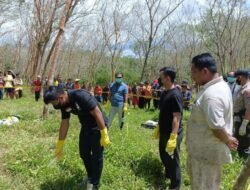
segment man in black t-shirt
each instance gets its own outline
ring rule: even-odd
[[[159,106],[160,110],[159,119],[159,125],[156,129],[155,133],[155,137],[159,139],[159,147],[160,157],[165,168],[166,177],[170,179],[171,183],[169,189],[179,190],[181,186],[181,171],[180,158],[179,154],[181,141],[183,136],[183,131],[181,123],[182,113],[182,106],[183,104],[182,95],[179,89],[176,88],[174,84],[174,80],[176,76],[176,73],[174,69],[169,67],[165,67],[160,70],[160,82],[165,88],[161,95],[160,100]]]
[[[102,170],[103,166],[103,147],[106,147],[110,145],[110,141],[108,135],[106,126],[108,122],[95,98],[87,91],[82,89],[76,90],[69,90],[66,92],[61,89],[51,88],[45,92],[44,96],[44,100],[45,104],[52,104],[55,109],[60,109],[62,117],[61,124],[59,132],[59,139],[57,143],[55,153],[55,157],[58,158],[62,156],[63,146],[65,141],[69,126],[70,112],[77,115],[82,126],[81,129],[79,141],[79,145],[80,155],[84,163],[87,173],[88,177],[87,182],[87,189],[91,190],[98,189],[99,184]]]

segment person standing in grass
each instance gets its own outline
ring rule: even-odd
[[[6,76],[4,77],[5,87],[6,93],[6,97],[10,97],[10,99],[13,99],[14,97],[14,84],[15,74],[10,70],[8,70]]]
[[[77,115],[82,126],[79,138],[79,145],[80,155],[82,159],[86,169],[87,173],[87,177],[84,181],[86,182],[87,186],[87,190],[94,190],[98,189],[100,181],[103,165],[103,148],[110,146],[110,142],[106,127],[108,122],[101,109],[95,97],[91,95],[88,91],[82,89],[76,90],[69,90],[66,92],[61,89],[49,88],[44,95],[44,104],[52,104],[55,109],[60,109],[62,118],[59,133],[59,137],[58,141],[56,145],[55,156],[56,158],[60,158],[62,156],[64,144],[67,134],[69,126],[70,113]]]
[[[246,159],[250,153],[250,121],[250,71],[245,69],[244,70],[242,69],[243,70],[238,70],[235,74],[237,84],[240,85],[240,89],[236,96],[234,103],[234,128],[235,128],[234,132],[234,136],[238,139],[239,143],[238,150],[237,148],[238,154],[239,156],[244,158]]]
[[[41,77],[42,76],[38,75],[36,81],[35,79],[32,83],[34,89],[35,95],[35,100],[38,101],[40,97],[40,95],[42,84]]]
[[[128,89],[127,85],[123,82],[123,74],[121,73],[116,73],[115,78],[115,82],[110,85],[110,91],[108,99],[110,100],[111,106],[109,116],[109,128],[110,128],[115,115],[118,113],[119,124],[118,125],[121,130],[122,128],[123,111],[124,112],[126,112],[128,109]]]
[[[159,139],[159,147],[160,157],[165,168],[165,177],[170,179],[171,183],[169,189],[175,190],[179,190],[181,186],[181,173],[180,154],[179,156],[180,150],[180,145],[182,141],[183,135],[183,130],[181,122],[182,118],[182,110],[183,110],[182,106],[183,104],[182,95],[179,89],[175,88],[174,81],[176,77],[176,72],[173,68],[169,67],[165,67],[160,70],[160,82],[164,86],[165,90],[162,92],[159,103],[160,112],[159,117],[159,126],[155,130],[155,137]]]
[[[2,100],[4,95],[4,83],[5,85],[4,78],[3,73],[4,72],[0,71],[0,100]]]
[[[21,98],[23,94],[22,91],[23,93],[23,87],[22,89],[23,82],[22,78],[21,78],[19,73],[17,73],[16,76],[15,80],[14,78],[15,90],[15,95],[16,99]]]
[[[191,190],[219,190],[221,180],[222,166],[226,163],[230,163],[232,160],[230,149],[235,150],[237,149],[238,143],[237,139],[232,136],[233,118],[233,112],[232,95],[229,86],[217,72],[217,65],[215,60],[210,53],[204,53],[193,57],[191,64],[191,75],[196,84],[202,86],[196,97],[196,99],[193,105],[190,118],[188,122],[187,129],[186,143],[187,145],[187,168],[190,178]]]

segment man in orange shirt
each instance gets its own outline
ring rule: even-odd
[[[147,110],[151,109],[150,108],[150,104],[152,93],[152,88],[149,82],[150,81],[146,81],[145,83],[145,87],[144,91],[145,95],[145,110],[147,106]]]

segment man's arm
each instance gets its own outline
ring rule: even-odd
[[[125,102],[123,103],[128,103],[128,93],[126,93],[125,96]]]
[[[238,145],[238,140],[235,138],[229,135],[228,134],[225,130],[226,129],[212,129],[212,131],[215,136],[216,137],[226,144],[230,149],[235,150],[237,149]]]
[[[245,116],[244,114],[243,118],[249,121],[250,119],[250,91],[249,90],[245,92],[244,95],[244,99],[245,109],[246,107]]]
[[[61,125],[59,131],[59,138],[56,144],[55,154],[55,158],[59,159],[63,154],[63,150],[64,144],[67,134],[69,126],[69,118],[65,119],[62,119],[61,121]]]
[[[181,117],[181,113],[179,112],[174,112],[173,114],[172,129],[172,133],[177,134],[178,132],[180,121]]]
[[[110,146],[111,142],[110,142],[106,126],[105,125],[102,113],[97,105],[93,110],[90,111],[91,114],[95,119],[99,128],[100,128],[100,132],[101,136],[100,141],[100,145],[104,147],[105,148],[109,146]]]
[[[69,119],[62,119],[61,122],[59,132],[59,140],[65,140],[66,138],[69,126]]]
[[[106,127],[104,121],[102,113],[97,105],[93,110],[90,111],[90,113],[95,119],[99,128],[100,128],[100,130],[104,129]]]
[[[181,114],[180,112],[175,112],[173,113],[172,130],[170,136],[167,142],[165,150],[166,150],[166,151],[169,155],[173,155],[175,148],[176,150],[177,142],[177,135],[179,127],[180,122]]]

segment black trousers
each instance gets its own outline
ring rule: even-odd
[[[40,91],[36,91],[35,94],[35,100],[38,101],[40,97]]]
[[[242,136],[239,135],[239,129],[241,125],[241,123],[239,122],[234,122],[234,134],[235,138],[239,141],[239,144],[237,150],[239,156],[246,159],[248,158],[248,154],[245,152],[250,146],[250,125],[247,126],[246,135]]]
[[[183,132],[181,132],[178,134],[177,141],[177,146],[174,152],[174,154],[172,158],[165,150],[167,142],[169,138],[169,136],[161,134],[160,135],[159,147],[160,157],[163,164],[165,168],[165,172],[166,178],[169,178],[171,182],[170,187],[168,188],[179,190],[181,186],[181,168],[179,152],[180,152],[180,145],[182,141],[183,136]]]
[[[150,105],[151,99],[146,99],[145,97],[145,109],[150,109]]]
[[[155,109],[158,109],[159,107],[159,100],[155,99],[153,99],[153,104]],[[155,96],[154,98],[156,98]]]
[[[83,127],[82,126],[79,138],[79,145],[80,157],[82,158],[88,177],[89,182],[94,185],[99,185],[102,171],[103,167],[103,148],[100,144],[100,139],[101,135],[99,130],[95,128],[91,128]]]

